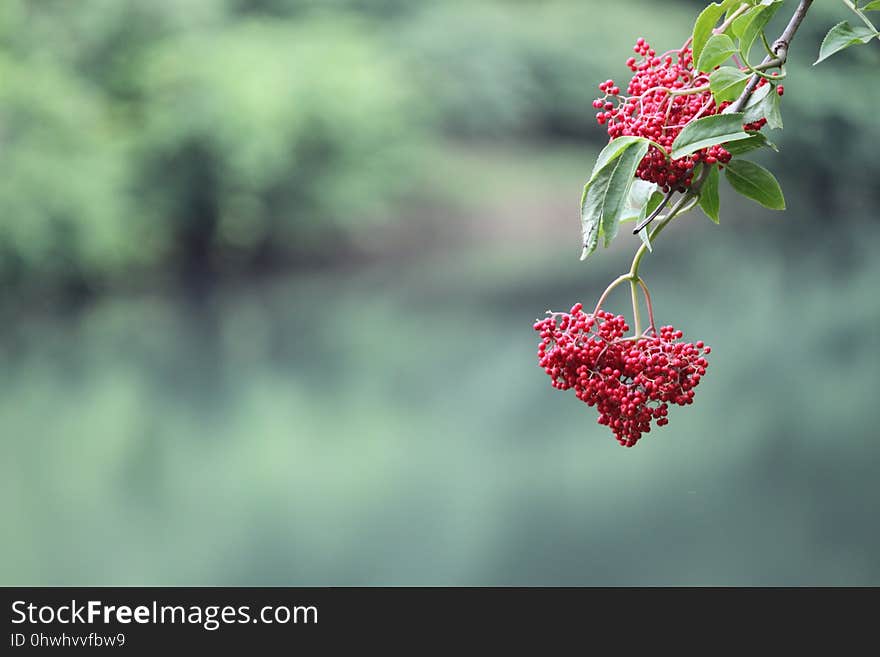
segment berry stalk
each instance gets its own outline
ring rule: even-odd
[[[638,286],[641,281],[637,278],[630,277],[630,281],[632,305],[633,309],[634,331],[634,339],[638,339],[642,334],[640,310],[638,296]]]

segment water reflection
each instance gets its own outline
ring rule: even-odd
[[[880,453],[870,421],[874,369],[880,338],[868,329],[853,340],[851,323],[828,320],[854,307],[867,328],[880,318],[873,286],[877,267],[865,260],[833,281],[816,280],[796,298],[783,293],[791,268],[759,252],[744,256],[741,243],[700,255],[672,241],[651,263],[663,313],[714,345],[712,366],[694,406],[674,412],[671,425],[631,450],[620,449],[575,398],[551,390],[532,361],[531,319],[549,302],[560,305],[594,292],[615,258],[598,265],[585,291],[581,269],[555,266],[545,257],[524,263],[518,275],[483,260],[423,263],[402,275],[398,266],[377,266],[353,275],[337,273],[263,283],[209,296],[197,309],[184,301],[152,298],[102,301],[72,321],[32,320],[17,336],[7,335],[0,398],[2,522],[11,529],[0,559],[0,580],[7,584],[656,584],[863,583],[880,581],[880,531],[872,520]],[[700,276],[711,267],[740,273],[733,278]],[[675,275],[693,281],[685,298],[674,285]]]

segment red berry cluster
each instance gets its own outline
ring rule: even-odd
[[[623,337],[629,329],[624,318],[601,310],[594,315],[584,313],[580,302],[567,313],[550,313],[548,318],[538,321],[534,326],[541,336],[538,352],[539,364],[551,378],[553,387],[561,390],[574,389],[577,397],[599,411],[598,423],[610,427],[620,445],[631,447],[649,430],[653,419],[659,427],[667,424],[668,407],[670,403],[682,406],[692,403],[695,389],[709,365],[705,357],[712,350],[700,341],[693,344],[681,342],[682,332],[666,325],[658,332],[635,339]]]
[[[722,112],[730,103],[726,101],[717,106],[708,87],[709,79],[707,72],[694,71],[693,52],[689,46],[659,55],[643,38],[639,38],[633,49],[640,58],[630,57],[626,63],[634,74],[624,96],[612,79],[598,85],[604,96],[593,101],[593,107],[600,110],[595,117],[600,125],[606,124],[611,139],[622,136],[642,136],[660,144],[669,152],[673,142],[685,125],[694,120]],[[695,166],[700,162],[710,165],[723,165],[730,161],[731,154],[719,144],[675,160],[667,160],[659,149],[652,146],[640,164],[636,174],[640,179],[656,183],[666,192],[673,189],[683,192],[691,185]],[[743,127],[747,130],[758,130],[767,122],[764,118]],[[767,83],[763,78],[758,86]]]

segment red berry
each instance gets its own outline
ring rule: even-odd
[[[607,132],[612,140],[622,136],[642,136],[658,143],[669,152],[673,142],[686,124],[699,118],[720,113],[731,103],[725,102],[717,105],[709,90],[671,95],[670,90],[679,92],[708,86],[708,73],[695,70],[692,51],[689,46],[657,57],[656,52],[644,38],[639,38],[632,50],[645,59],[627,58],[626,65],[634,74],[624,92],[609,79],[598,85],[605,96],[594,101],[594,107],[604,110],[602,118],[596,117],[601,126],[607,124]],[[675,160],[667,160],[658,148],[652,146],[639,165],[636,175],[643,180],[656,183],[665,191],[675,190],[686,191],[693,182],[693,169],[699,163],[721,166],[730,161],[730,153],[720,146],[714,146]],[[760,130],[766,123],[765,118],[744,126],[746,130]],[[608,95],[618,97],[618,104],[608,107]],[[764,86],[768,82],[762,79],[758,86]],[[782,94],[781,84],[776,90]]]
[[[623,337],[629,329],[624,317],[601,311],[593,315],[584,313],[582,304],[576,303],[569,313],[549,313],[549,317],[535,323],[534,328],[542,337],[537,351],[539,364],[551,378],[552,387],[562,390],[574,389],[576,397],[599,412],[598,423],[609,427],[620,444],[629,447],[635,445],[642,435],[650,431],[652,422],[660,426],[667,425],[668,404],[687,405],[693,403],[694,391],[709,365],[703,355],[712,351],[700,341],[695,344],[680,342],[683,333],[670,326],[662,327],[658,332],[635,339]]]

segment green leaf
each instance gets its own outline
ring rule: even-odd
[[[772,90],[771,85],[767,84],[758,88],[753,92],[748,101],[744,110],[744,123],[752,123],[762,118],[766,118],[766,115],[770,109],[768,96]]]
[[[754,109],[772,89],[772,85],[766,84],[755,89],[750,96],[744,109],[744,119],[746,123],[752,122],[754,120],[750,118],[750,110],[754,111]],[[762,116],[758,116],[757,118],[762,118]]]
[[[704,148],[714,145],[742,139],[747,139],[750,135],[743,130],[743,113],[729,113],[727,114],[717,114],[692,121],[685,126],[673,142],[672,149],[672,159],[678,159]]]
[[[696,20],[693,30],[693,38],[692,42],[693,56],[694,61],[699,61],[704,47],[712,35],[712,32],[719,20],[724,13],[727,2],[721,3],[716,2],[709,5],[701,12]]]
[[[781,113],[781,99],[773,86],[768,84],[757,89],[750,99],[746,106],[744,113],[744,123],[753,123],[763,118],[767,120],[767,125],[772,129],[781,129],[783,125]]]
[[[638,232],[638,235],[643,244],[646,246],[649,252],[654,252],[649,238],[649,226],[645,226],[643,229]]]
[[[719,175],[717,166],[712,165],[711,169],[700,190],[699,204],[704,213],[715,223],[719,223],[720,200],[718,191]]]
[[[629,192],[624,212],[620,219],[620,223],[634,221],[645,216],[645,209],[650,202],[653,194],[657,191],[657,184],[635,178]]]
[[[781,98],[775,91],[768,94],[767,98],[770,99],[767,102],[769,106],[766,116],[768,127],[772,129],[783,129],[783,124],[780,107],[781,105]]]
[[[770,209],[779,210],[784,210],[786,206],[782,191],[775,177],[766,169],[752,162],[746,160],[734,159],[727,164],[725,170],[727,180],[736,191]]]
[[[747,11],[736,18],[733,22],[730,29],[733,35],[740,39],[746,27],[755,19],[757,15],[762,9],[761,7],[756,5],[752,7]]]
[[[638,218],[638,222],[642,221],[656,210],[664,200],[665,196],[661,191],[654,191],[650,197],[647,203],[642,209]],[[651,253],[653,250],[649,237],[649,230],[650,226],[645,226],[642,230],[638,232],[640,239]]]
[[[769,147],[773,150],[778,152],[778,148],[762,133],[758,132],[749,132],[750,138],[728,143],[724,146],[726,150],[735,156],[765,147]]]
[[[642,214],[641,219],[645,219],[650,214],[654,212],[664,200],[665,196],[661,191],[654,191],[652,194]]]
[[[879,34],[867,27],[857,26],[851,26],[846,20],[831,28],[821,43],[819,56],[814,65],[819,63],[834,54],[853,45],[867,43]]]
[[[696,69],[703,72],[710,72],[729,58],[729,57],[737,52],[737,48],[730,37],[724,34],[710,36],[702,52]]]
[[[880,0],[874,0],[866,5],[860,8],[863,11],[880,11]]]
[[[617,157],[626,149],[636,143],[649,143],[645,138],[637,136],[622,136],[614,139],[605,146],[598,156],[589,180],[592,181],[601,170],[612,160]]]
[[[589,256],[595,249],[598,244],[599,232],[603,232],[606,247],[617,234],[620,218],[623,214],[637,167],[649,148],[649,144],[643,140],[639,142],[631,142],[615,157],[606,163],[585,186],[581,204],[581,214],[584,249],[581,256],[582,260]]]
[[[744,90],[750,76],[735,67],[725,66],[711,73],[710,78],[710,89],[717,102],[730,101],[735,100]]]
[[[761,0],[734,0],[728,7],[725,16],[725,20],[729,20],[732,15],[739,9],[741,5],[745,4],[753,7],[759,4]]]
[[[783,0],[763,0],[760,4],[750,10],[734,21],[732,28],[735,34],[740,40],[740,49],[743,55],[747,59],[755,40],[765,28],[781,6]]]

